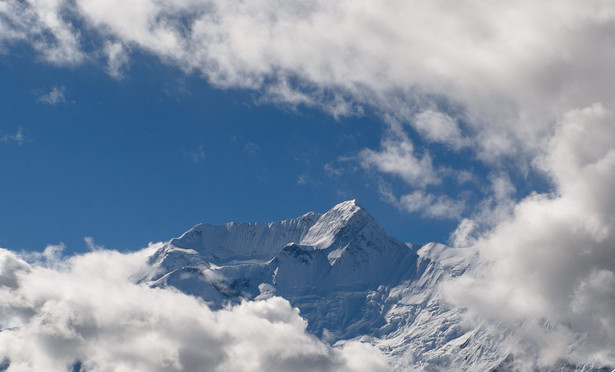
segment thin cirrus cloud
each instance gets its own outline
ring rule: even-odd
[[[352,341],[336,347],[328,346],[305,331],[306,323],[286,300],[275,296],[262,301],[245,302],[216,311],[211,310],[200,300],[171,289],[156,289],[134,283],[131,278],[146,267],[147,258],[157,246],[153,245],[140,251],[125,254],[102,249],[65,259],[60,258],[61,246],[50,246],[35,258],[36,264],[29,264],[11,252],[0,249],[0,326],[0,352],[10,370],[65,371],[76,365],[88,371],[178,371],[182,370],[239,371],[313,371],[371,371],[386,370],[386,361],[378,350],[366,344]]]
[[[214,0],[137,1],[57,0],[33,2],[10,0],[0,3],[0,40],[6,48],[17,41],[27,41],[45,60],[55,64],[80,64],[90,52],[79,45],[79,32],[93,32],[112,45],[143,50],[184,71],[198,71],[214,86],[254,89],[275,101],[316,106],[336,116],[360,115],[367,106],[384,117],[386,122],[400,122],[398,132],[387,128],[379,149],[364,149],[356,158],[362,166],[386,176],[399,177],[413,189],[409,198],[394,198],[414,210],[431,194],[436,201],[452,195],[434,195],[429,188],[437,185],[443,174],[429,154],[430,143],[444,144],[453,153],[465,150],[471,159],[480,162],[488,175],[472,174],[487,185],[474,211],[469,210],[452,236],[461,244],[475,244],[488,265],[483,278],[463,276],[458,283],[468,291],[451,291],[451,299],[468,307],[478,320],[486,317],[526,327],[513,327],[523,340],[534,339],[544,363],[567,354],[562,343],[550,341],[556,334],[571,340],[587,337],[588,343],[582,354],[613,364],[614,331],[613,306],[614,247],[615,179],[613,124],[615,43],[610,36],[615,25],[615,9],[610,1],[492,1],[396,0],[384,2],[349,0],[288,2],[277,0],[242,1]],[[531,169],[549,180],[550,190],[545,193],[530,192],[519,200],[508,191],[501,195],[503,179],[525,178]],[[107,47],[110,74],[128,63],[118,49]],[[409,139],[410,127],[427,142],[425,150]],[[562,332],[550,333],[539,326],[547,321]],[[86,26],[80,30],[70,19],[77,19]],[[453,293],[468,293],[459,299]]]

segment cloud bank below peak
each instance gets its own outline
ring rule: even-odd
[[[369,371],[386,370],[386,360],[378,350],[367,344],[349,342],[336,348],[327,345],[305,332],[306,323],[285,299],[274,297],[262,301],[248,302],[216,311],[211,310],[200,300],[171,289],[155,289],[133,283],[129,278],[145,267],[148,256],[158,247],[154,245],[141,251],[125,254],[101,249],[67,259],[60,258],[61,247],[51,246],[36,257],[30,256],[38,263],[29,264],[11,252],[0,249],[0,357],[9,363],[7,371],[37,370],[66,371],[76,364],[89,371],[171,371],[207,369],[213,371],[288,371]]]

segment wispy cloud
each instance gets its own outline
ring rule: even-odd
[[[399,201],[400,206],[408,212],[422,212],[425,217],[440,219],[459,219],[465,207],[465,204],[463,200],[454,200],[444,195],[435,196],[432,194],[421,191],[415,191],[413,192],[402,196]]]
[[[98,245],[95,242],[94,238],[90,237],[86,237],[85,236],[84,241],[87,247],[90,251],[101,251],[105,249],[104,246]]]
[[[18,127],[17,132],[14,134],[0,134],[0,143],[16,143],[21,146],[24,142],[25,141],[24,132],[22,127]]]
[[[194,151],[186,153],[189,158],[195,163],[199,163],[205,159],[205,153],[203,145],[199,145],[198,149]]]
[[[308,185],[314,187],[318,187],[322,186],[322,184],[319,180],[315,179],[307,174],[306,173],[302,173],[297,176],[297,185],[303,186]]]
[[[449,220],[460,220],[466,207],[464,199],[455,200],[445,195],[437,195],[421,190],[416,190],[411,193],[403,195],[400,197],[395,196],[390,186],[385,182],[381,180],[379,183],[379,192],[383,200],[401,210],[411,213],[418,213],[425,218]]]
[[[429,185],[441,183],[441,179],[436,170],[428,153],[418,154],[412,142],[397,122],[392,122],[388,133],[382,142],[380,150],[365,149],[359,155],[359,159],[362,166],[367,169],[374,168],[381,172],[397,176],[401,178],[410,185],[416,187],[423,187]]]
[[[54,106],[60,104],[66,103],[66,99],[65,95],[66,89],[63,85],[58,87],[53,87],[49,92],[40,94],[38,97],[38,101],[44,103]]]
[[[116,79],[122,79],[124,76],[124,71],[129,63],[129,56],[127,51],[125,47],[120,43],[107,41],[104,46],[103,50],[107,58],[107,63],[106,70],[109,75]]]
[[[323,166],[325,173],[328,177],[338,178],[345,174],[351,173],[355,173],[362,168],[360,166],[356,156],[338,156],[334,161],[327,163]]]
[[[300,185],[306,185],[308,181],[308,177],[304,174],[300,174],[297,178],[297,184]]]
[[[259,153],[260,151],[261,150],[259,145],[253,142],[249,142],[243,147],[243,151],[247,154],[253,156]]]

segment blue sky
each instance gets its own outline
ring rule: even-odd
[[[2,135],[11,137],[20,131],[23,140],[8,140],[0,145],[3,178],[1,198],[3,212],[0,223],[0,245],[14,249],[41,250],[48,244],[66,243],[68,252],[85,250],[84,237],[92,237],[103,246],[123,250],[140,248],[150,241],[168,240],[200,222],[216,224],[232,221],[273,221],[297,216],[311,210],[323,212],[340,201],[357,198],[393,236],[408,241],[445,241],[456,222],[430,219],[402,211],[383,201],[378,191],[378,178],[362,169],[355,159],[362,148],[377,148],[383,131],[382,119],[371,113],[337,119],[318,109],[262,101],[256,91],[213,88],[203,79],[162,64],[153,56],[136,55],[131,68],[122,79],[113,79],[96,63],[67,67],[60,67],[41,62],[28,46],[20,45],[0,58],[0,72],[2,107]],[[55,103],[45,99],[55,90],[58,95]]]

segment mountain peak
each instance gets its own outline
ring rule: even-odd
[[[373,219],[365,209],[356,199],[349,200],[339,203],[326,212],[322,217],[327,216],[334,217],[343,220],[348,220],[357,214],[367,215],[371,219]]]
[[[310,229],[301,242],[302,245],[310,245],[317,249],[325,249],[330,247],[334,242],[342,231],[350,232],[347,230],[359,231],[369,224],[377,225],[372,216],[354,199],[353,200],[345,201],[336,205],[331,209],[320,217]]]
[[[352,199],[339,203],[332,208],[329,212],[336,210],[341,211],[352,211],[365,210],[361,204],[355,199]]]

